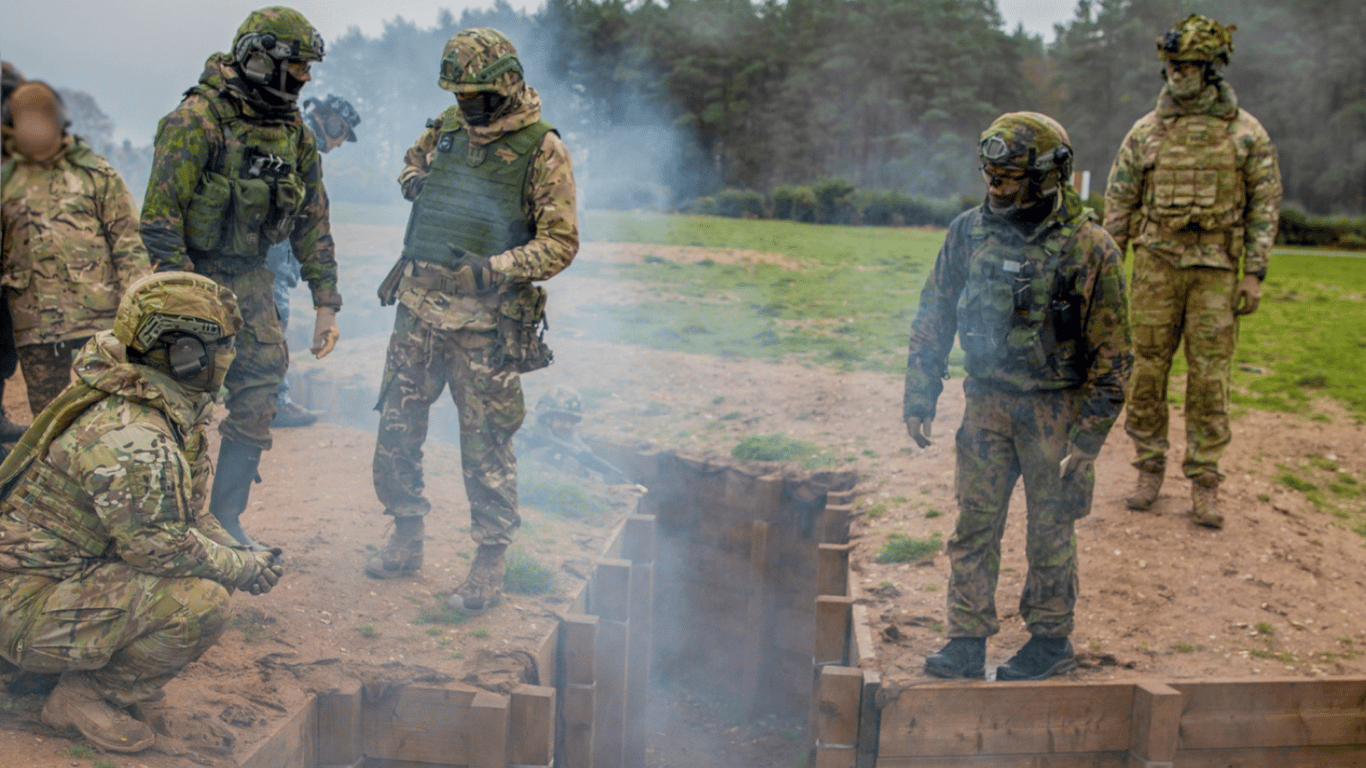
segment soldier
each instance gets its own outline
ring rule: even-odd
[[[42,710],[42,720],[55,728],[73,728],[102,749],[134,753],[154,744],[154,730],[128,712],[129,706],[159,698],[162,686],[215,643],[227,623],[230,591],[268,592],[282,575],[277,553],[241,548],[203,509],[209,466],[205,435],[216,395],[234,355],[233,342],[243,323],[232,293],[206,277],[185,273],[147,275],[125,293],[111,331],[100,331],[80,352],[74,365],[76,379],[42,414],[0,469],[5,494],[0,504],[0,655],[29,674],[61,675]]]
[[[204,274],[235,291],[245,322],[236,360],[225,380],[228,414],[219,427],[222,439],[209,507],[223,526],[245,545],[254,543],[240,523],[263,451],[271,447],[270,428],[289,356],[273,294],[273,276],[264,266],[269,245],[288,239],[310,289],[317,316],[310,350],[320,359],[332,350],[339,335],[334,317],[341,304],[321,166],[312,132],[305,128],[296,105],[300,89],[310,80],[310,63],[323,59],[323,40],[301,14],[289,8],[271,7],[252,12],[238,30],[230,53],[210,56],[198,85],[188,91],[180,105],[160,121],[142,217],[142,238],[157,270],[180,269]]]
[[[338,96],[330,95],[322,102],[312,99],[305,100],[305,123],[313,133],[320,152],[324,154],[346,142],[356,142],[354,127],[360,123],[360,117],[350,103]],[[301,276],[299,262],[294,257],[288,240],[271,246],[268,252],[266,266],[274,276],[274,298],[283,331],[287,332],[290,313],[289,306],[289,292],[296,287]],[[279,428],[308,426],[317,421],[318,414],[303,408],[290,398],[288,378],[284,378],[279,388],[277,407],[272,426]]]
[[[19,438],[26,428],[10,419],[4,407],[4,382],[16,373],[18,364],[11,319],[5,292],[0,289],[0,442],[10,442]],[[19,70],[6,60],[0,63],[0,110],[7,114],[8,101],[13,89],[26,80]],[[8,141],[0,141],[0,163],[9,160]],[[0,125],[8,125],[9,120],[4,120]],[[0,174],[1,183],[7,172]],[[9,128],[0,128],[7,133]],[[0,222],[0,231],[4,223]]]
[[[537,401],[534,421],[519,430],[516,436],[517,457],[519,461],[529,457],[544,465],[566,473],[585,477],[594,472],[609,484],[627,484],[631,482],[624,472],[597,455],[578,433],[577,428],[583,417],[583,402],[579,391],[566,385],[555,385]]]
[[[952,566],[947,602],[949,644],[925,660],[925,672],[938,677],[985,677],[985,639],[999,631],[995,595],[1008,503],[1017,479],[1023,476],[1027,507],[1027,574],[1019,611],[1032,637],[996,674],[996,680],[1033,680],[1060,674],[1076,666],[1070,641],[1077,588],[1075,521],[1090,512],[1095,460],[1123,404],[1123,385],[1131,363],[1121,254],[1070,185],[1072,149],[1063,127],[1039,112],[1002,114],[981,136],[980,159],[988,191],[984,204],[955,218],[922,294],[910,341],[903,414],[909,434],[921,448],[926,448],[955,332],[966,355],[966,411],[956,439],[957,524],[947,546]]]
[[[7,156],[3,188],[3,284],[32,414],[39,414],[70,382],[72,357],[96,332],[110,328],[124,288],[150,271],[148,257],[138,233],[138,214],[132,195],[119,173],[82,138],[67,131],[68,121],[61,97],[45,83],[29,80],[14,88],[5,109]]]
[[[545,293],[530,282],[549,279],[569,265],[578,248],[575,190],[569,153],[552,126],[540,118],[540,97],[524,80],[522,67],[510,40],[494,29],[461,30],[445,45],[438,83],[456,94],[457,103],[433,120],[407,153],[399,181],[405,197],[415,202],[402,256],[380,289],[381,302],[399,301],[378,408],[382,412],[373,466],[377,496],[394,520],[394,531],[381,552],[366,563],[365,572],[380,579],[411,575],[422,566],[423,520],[431,505],[423,493],[422,447],[427,431],[429,407],[449,384],[460,415],[462,467],[472,519],[471,534],[478,547],[467,579],[454,590],[450,603],[471,612],[492,606],[500,598],[506,550],[519,523],[512,437],[526,415],[519,373],[549,364],[549,353],[540,342]]]
[[[1136,445],[1137,486],[1126,502],[1130,509],[1147,511],[1156,500],[1163,482],[1168,448],[1167,386],[1173,356],[1184,337],[1188,368],[1185,404],[1187,442],[1182,473],[1192,480],[1192,516],[1196,524],[1220,529],[1225,519],[1218,508],[1219,459],[1229,442],[1228,392],[1239,317],[1256,311],[1277,227],[1282,188],[1275,149],[1259,121],[1237,106],[1236,96],[1219,71],[1230,60],[1233,27],[1193,14],[1156,40],[1165,80],[1155,110],[1139,119],[1126,136],[1110,171],[1105,201],[1105,226],[1122,252],[1134,245],[1132,305],[1135,340],[1135,360],[1125,429]]]

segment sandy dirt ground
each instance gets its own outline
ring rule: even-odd
[[[456,681],[500,691],[534,675],[522,651],[550,625],[588,573],[616,518],[633,510],[635,498],[624,490],[594,485],[613,512],[597,522],[574,521],[528,509],[518,546],[554,571],[558,589],[545,597],[510,596],[501,607],[459,625],[429,623],[439,600],[462,577],[472,553],[457,448],[434,435],[427,455],[431,513],[426,567],[418,579],[384,582],[365,578],[360,566],[387,531],[370,483],[371,413],[329,413],[325,424],[278,431],[244,522],[253,535],[285,550],[289,569],[278,588],[266,596],[235,595],[235,618],[220,642],[167,687],[167,698],[146,710],[160,735],[157,747],[138,756],[86,754],[80,740],[38,722],[43,696],[0,691],[0,764],[14,768],[231,766],[312,692],[350,676],[371,685]],[[1316,419],[1260,412],[1239,414],[1224,465],[1226,529],[1213,532],[1190,523],[1188,485],[1174,462],[1153,512],[1133,513],[1122,504],[1134,478],[1129,441],[1117,427],[1100,456],[1094,512],[1077,526],[1082,568],[1075,644],[1082,664],[1070,680],[1366,676],[1366,611],[1359,600],[1366,574],[1366,539],[1274,478],[1312,458],[1356,479],[1366,478],[1366,428],[1331,403],[1320,402]],[[576,386],[588,402],[584,435],[724,460],[744,436],[781,433],[825,447],[836,467],[858,473],[852,574],[871,621],[883,678],[894,686],[923,684],[922,659],[942,645],[948,562],[942,551],[918,563],[879,564],[874,560],[889,535],[948,539],[954,522],[952,437],[963,412],[961,380],[948,381],[930,448],[916,449],[900,424],[900,376],[836,370],[798,362],[761,362],[659,351],[552,334],[557,363],[525,378],[528,406],[555,383]],[[723,722],[709,703],[664,685],[653,706],[650,766],[790,766],[800,746],[790,724]],[[1027,639],[1016,608],[1024,573],[1022,490],[1017,489],[1007,527],[998,601],[1004,630],[988,644],[988,669],[1004,661]],[[342,313],[343,343],[328,361],[294,361],[299,374],[322,365],[342,376],[379,378],[385,336]],[[622,288],[575,276],[572,269],[551,283],[553,313],[591,311],[591,297]],[[385,251],[396,235],[387,228],[339,228],[338,242],[365,258]],[[773,255],[676,249],[669,258],[744,261]],[[589,245],[581,259],[638,259],[639,248]],[[24,417],[22,388],[11,381],[4,398],[11,413]],[[1183,448],[1181,411],[1173,407],[1174,454]],[[374,304],[365,288],[353,305]],[[383,318],[360,308],[354,318]]]

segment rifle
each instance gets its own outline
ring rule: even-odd
[[[603,476],[605,482],[612,485],[630,485],[635,484],[623,471],[595,454],[589,447],[580,440],[572,442],[546,434],[535,434],[534,441],[539,444],[533,447],[549,447],[554,451],[573,458],[582,466]]]

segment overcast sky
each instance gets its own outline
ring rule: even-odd
[[[115,123],[116,137],[138,145],[150,143],[158,120],[178,103],[182,92],[196,83],[207,55],[228,49],[237,27],[251,10],[271,4],[271,0],[0,0],[0,56],[17,66],[26,77],[47,80],[51,85],[89,92]],[[449,8],[457,17],[465,7],[492,8],[493,0],[297,0],[289,4],[304,14],[330,43],[354,26],[370,37],[381,34],[384,23],[400,16],[425,28],[434,26],[440,9]],[[1072,19],[1077,0],[997,0],[1009,32],[1019,24],[1051,41],[1053,24]],[[533,11],[542,5],[541,0],[507,0],[515,9]]]

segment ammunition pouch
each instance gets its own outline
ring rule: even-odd
[[[553,361],[553,353],[543,339],[548,326],[545,315],[546,291],[542,288],[529,283],[510,285],[501,298],[497,313],[496,341],[490,356],[491,365],[496,368],[514,367],[522,374],[546,367]]]

